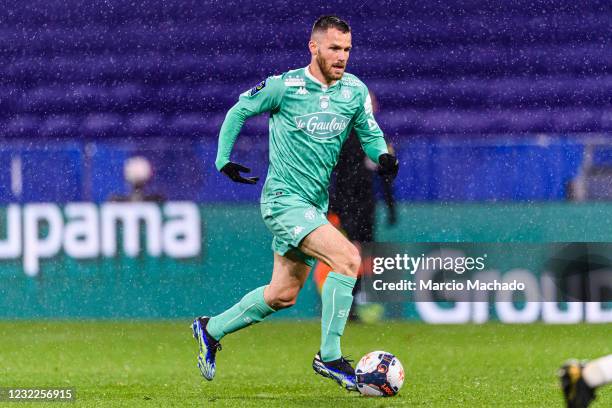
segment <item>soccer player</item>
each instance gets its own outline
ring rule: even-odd
[[[244,177],[241,173],[251,172],[247,167],[230,161],[231,150],[246,119],[269,111],[269,170],[261,195],[260,206],[264,222],[273,235],[274,264],[270,283],[248,293],[232,307],[217,316],[196,318],[192,326],[194,335],[199,345],[198,366],[204,378],[212,381],[216,367],[216,351],[220,349],[219,341],[226,335],[261,321],[274,312],[293,305],[316,259],[333,267],[324,285],[322,295],[321,344],[313,362],[313,368],[318,374],[332,379],[348,390],[356,390],[354,369],[341,353],[340,342],[352,302],[352,293],[361,259],[358,250],[336,228],[329,224],[325,215],[328,207],[328,188],[331,172],[337,161],[340,150],[351,129],[355,131],[367,156],[380,166],[381,173],[394,177],[398,171],[398,161],[388,150],[382,132],[374,118],[367,87],[356,77],[345,72],[351,48],[351,30],[347,23],[335,16],[323,16],[314,23],[308,45],[311,55],[310,65],[269,77],[241,95],[238,102],[229,110],[220,131],[215,167],[235,182],[253,184],[258,181],[258,177]]]
[[[604,385],[612,383],[612,354],[589,362],[580,362],[576,360],[570,360],[561,367],[559,374],[562,389],[568,408],[586,408],[595,398],[595,389]]]

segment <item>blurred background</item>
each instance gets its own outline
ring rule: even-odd
[[[368,85],[378,104],[377,119],[399,157],[402,168],[392,187],[393,210],[385,210],[386,188],[372,173],[372,189],[377,206],[372,240],[406,242],[609,242],[612,238],[612,23],[612,3],[605,1],[446,1],[309,3],[214,1],[87,2],[82,0],[4,1],[0,18],[0,317],[173,318],[220,312],[246,290],[267,281],[272,266],[271,237],[260,220],[258,200],[261,187],[233,184],[214,169],[218,130],[225,114],[240,94],[268,76],[309,64],[307,45],[311,24],[322,14],[337,14],[352,25],[354,46],[348,68]],[[232,156],[263,179],[267,170],[267,116],[248,120]],[[307,284],[297,306],[280,317],[318,317],[316,284]],[[410,304],[400,304],[391,312],[394,317],[422,318]],[[134,234],[132,220],[142,227]]]

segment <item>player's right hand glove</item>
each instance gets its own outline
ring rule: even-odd
[[[390,177],[391,180],[395,178],[398,172],[399,168],[399,164],[397,158],[393,155],[388,153],[384,153],[379,156],[379,163],[380,167],[378,171],[380,175]]]
[[[240,183],[249,184],[256,184],[260,177],[243,177],[239,172],[250,173],[251,169],[236,163],[230,162],[223,166],[220,171],[229,177],[232,181]]]

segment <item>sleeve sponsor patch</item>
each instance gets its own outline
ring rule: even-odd
[[[265,87],[266,83],[266,80],[263,80],[251,89],[249,94],[252,96],[256,94],[258,92]]]
[[[347,77],[343,77],[341,80],[342,84],[347,86],[354,87],[361,87],[363,86],[361,82],[353,78]]]

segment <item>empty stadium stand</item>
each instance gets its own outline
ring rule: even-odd
[[[306,44],[310,24],[318,14],[335,11],[323,2],[301,3],[277,2],[204,2],[190,1],[108,2],[96,4],[79,0],[54,1],[10,2],[2,12],[0,77],[0,127],[2,136],[16,136],[23,130],[43,136],[113,136],[129,134],[158,135],[178,134],[213,138],[220,118],[241,92],[268,75],[308,64]],[[592,132],[612,129],[612,53],[608,52],[612,35],[612,4],[602,1],[452,1],[442,2],[367,2],[360,8],[341,3],[335,10],[353,24],[355,49],[348,69],[361,77],[378,96],[382,109],[380,120],[388,133],[401,135],[450,133],[533,132]]]
[[[320,14],[337,13],[352,23],[354,48],[348,70],[363,79],[377,96],[381,109],[377,120],[399,147],[406,171],[401,175],[405,190],[399,192],[400,199],[431,200],[500,200],[563,199],[567,182],[578,170],[583,147],[577,141],[582,133],[603,134],[612,130],[612,3],[604,1],[578,2],[567,0],[360,2],[292,2],[208,1],[86,2],[82,0],[10,1],[4,2],[0,17],[0,138],[6,142],[0,150],[6,157],[19,156],[23,166],[45,166],[36,146],[57,143],[66,148],[62,157],[76,169],[60,193],[51,188],[30,194],[25,186],[17,198],[8,187],[7,175],[0,176],[0,202],[51,199],[63,201],[83,199],[101,200],[122,186],[119,170],[104,167],[108,162],[118,163],[136,148],[152,154],[160,168],[169,168],[176,157],[183,159],[178,175],[194,171],[193,184],[181,189],[160,171],[156,180],[167,196],[201,200],[256,199],[257,193],[217,188],[217,175],[201,163],[214,155],[214,140],[225,113],[241,93],[265,77],[308,64],[307,40],[310,25]],[[265,172],[266,119],[252,120],[245,129],[247,148],[238,148],[238,155],[253,156],[250,164]],[[522,186],[519,168],[535,172],[534,185]],[[538,134],[558,135],[551,148],[538,145]],[[449,136],[474,147],[467,150],[443,145]],[[476,172],[490,174],[492,179],[483,183],[474,182]],[[499,160],[513,162],[516,167],[507,174]],[[40,182],[24,175],[24,182],[40,190]],[[497,148],[480,142],[496,134]],[[166,152],[178,147],[181,153],[154,153],[153,145]],[[516,135],[534,135],[521,145]],[[495,185],[494,180],[507,176],[507,185]],[[435,178],[442,171],[449,173],[443,182]],[[548,148],[560,149],[547,155],[539,150]],[[478,166],[459,166],[470,159]]]

